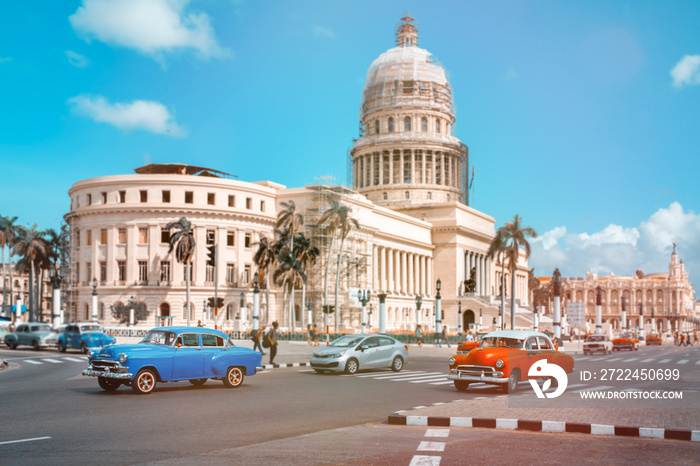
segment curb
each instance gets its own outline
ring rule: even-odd
[[[263,369],[283,368],[290,367],[295,367],[310,366],[310,363],[304,362],[300,363],[285,363],[279,364],[275,363],[271,364],[266,364],[262,365]]]
[[[700,442],[700,430],[682,430],[658,428],[615,426],[596,424],[574,423],[558,421],[545,421],[535,420],[471,418],[456,417],[406,416],[394,413],[388,417],[388,424],[393,425],[447,427],[487,428],[505,430],[524,430],[536,432],[555,432],[578,433],[598,435],[664,439]]]

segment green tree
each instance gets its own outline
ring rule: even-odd
[[[511,276],[511,329],[515,329],[515,293],[517,261],[523,248],[525,252],[525,260],[530,257],[531,249],[526,237],[537,237],[536,231],[532,228],[523,226],[521,218],[516,214],[512,221],[499,228],[489,250],[490,255],[493,247],[495,252],[503,254],[508,261],[509,269]]]
[[[278,242],[281,252],[284,245],[288,243],[288,251],[294,252],[294,237],[299,229],[304,223],[304,219],[302,215],[296,212],[296,205],[294,201],[290,200],[289,202],[281,202],[282,210],[279,211],[276,226],[281,233],[280,239]],[[290,296],[290,315],[294,316],[294,286],[292,286]],[[294,326],[293,318],[290,322],[290,329],[293,330]]]
[[[111,313],[114,318],[119,320],[120,324],[124,324],[128,325],[130,323],[131,313],[131,309],[134,309],[134,326],[140,321],[146,320],[148,317],[148,309],[144,302],[136,302],[132,296],[126,304],[118,304],[110,306]]]
[[[12,286],[13,278],[12,267],[10,267],[10,300],[8,301],[7,297],[5,255],[5,247],[8,248],[10,264],[12,261],[12,249],[17,233],[17,227],[15,224],[17,217],[4,216],[0,216],[0,246],[2,265],[3,289],[3,314],[7,314],[8,317],[11,311],[12,297]]]
[[[272,267],[276,264],[277,258],[277,251],[278,247],[276,243],[265,236],[262,236],[257,244],[258,247],[254,256],[254,261],[259,271],[264,272],[265,276],[265,319],[262,321],[266,324],[268,323],[269,311],[270,277],[270,272]]]
[[[30,228],[20,226],[18,230],[18,236],[13,248],[14,253],[22,257],[16,266],[18,270],[28,271],[30,275],[29,286],[29,321],[33,322],[36,321],[37,315],[36,308],[38,301],[36,294],[37,287],[35,282],[37,277],[36,270],[45,260],[48,255],[49,249],[48,242],[43,238],[44,232],[37,229],[37,225],[35,224]]]
[[[298,233],[295,244],[295,254],[302,266],[302,269],[308,279],[308,272],[307,274],[308,267],[314,264],[320,254],[320,252],[318,248],[312,245],[311,240],[301,233]],[[306,279],[304,279],[302,285],[302,314],[302,329],[304,326],[304,313],[306,302]]]
[[[337,255],[337,267],[335,291],[335,305],[334,328],[336,332],[338,329],[338,297],[340,278],[340,270],[342,254],[345,239],[352,228],[359,228],[359,223],[354,219],[350,217],[352,208],[330,198],[330,207],[323,213],[318,222],[319,225],[326,225],[330,232],[331,238],[329,246],[328,259],[326,266],[326,273],[324,279],[324,306],[328,305],[327,293],[328,283],[327,284],[336,232],[340,238],[340,246]]]
[[[169,254],[175,249],[175,256],[177,261],[185,265],[186,285],[186,304],[187,326],[190,326],[191,316],[191,297],[190,288],[191,264],[196,245],[191,224],[183,215],[179,220],[168,223],[165,228],[168,230],[176,230],[170,235],[169,242]]]
[[[288,290],[292,290],[296,287],[301,286],[306,279],[302,264],[297,258],[293,252],[285,248],[277,257],[278,266],[273,275],[273,280],[279,285],[283,286],[283,309],[286,309]],[[290,321],[290,327],[293,326],[294,315],[289,315]]]

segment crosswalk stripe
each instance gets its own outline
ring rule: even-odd
[[[429,383],[432,385],[440,385],[453,384],[453,380],[445,380],[447,381],[434,382]]]
[[[375,380],[400,380],[411,379],[417,377],[424,377],[428,376],[433,377],[439,375],[444,375],[444,372],[434,372],[430,373],[426,373],[416,374],[405,375],[397,374],[392,376],[378,377],[372,378]]]
[[[367,374],[355,375],[355,377],[360,378],[376,378],[393,377],[398,375],[415,374],[425,374],[425,371],[403,371],[399,374],[400,373],[389,372],[391,373],[383,372]]]
[[[684,364],[688,362],[690,360],[684,359],[679,361],[678,360],[677,364]]]
[[[623,358],[612,358],[607,360],[610,362],[617,361],[618,361],[622,359]]]
[[[419,380],[409,381],[409,383],[427,383],[431,382],[438,381],[446,380],[444,376],[440,377],[435,377],[425,380]]]
[[[395,381],[409,381],[413,380],[430,379],[435,379],[437,378],[439,373],[438,374],[415,376],[405,377],[400,379],[396,378],[394,379],[390,379],[388,380]],[[444,373],[443,372],[442,377],[444,377]]]
[[[700,360],[697,360],[699,361],[695,361],[697,362],[694,364],[699,365],[700,365]]]
[[[63,361],[49,358],[45,358],[41,360],[43,361],[50,362],[50,363],[59,364],[63,363]]]
[[[663,359],[658,362],[662,364],[664,363],[667,363],[671,361],[671,359]]]
[[[43,364],[39,361],[31,360],[27,359],[29,360],[26,360],[24,361],[30,364],[39,365]]]
[[[630,362],[635,361],[639,358],[629,358],[631,359],[626,359],[622,361],[624,362]]]
[[[87,359],[85,358],[81,359],[72,357],[65,357],[62,359],[74,362],[87,362]]]
[[[645,363],[647,362],[651,362],[655,360],[655,358],[650,358],[646,359],[639,361]]]
[[[590,359],[590,361],[599,361],[605,359],[605,357],[598,357]]]

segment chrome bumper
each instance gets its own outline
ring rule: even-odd
[[[100,371],[89,368],[82,372],[82,376],[100,377],[123,380],[130,380],[133,378],[133,374],[126,372],[120,372]]]
[[[501,384],[508,383],[508,378],[501,372],[493,372],[493,375],[486,375],[484,371],[479,374],[475,374],[472,370],[470,374],[463,371],[455,370],[451,370],[449,374],[445,377],[448,379],[453,380],[473,382],[479,382]]]

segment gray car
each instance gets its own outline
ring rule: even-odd
[[[337,339],[328,346],[320,348],[314,351],[311,358],[311,366],[315,371],[320,373],[328,371],[335,372],[342,372],[353,374],[362,369],[379,368],[390,368],[396,372],[400,371],[408,361],[408,347],[388,335],[361,335],[346,335]]]
[[[49,325],[45,323],[20,323],[14,332],[7,334],[4,339],[5,343],[10,349],[14,349],[20,345],[32,346],[35,350],[52,345],[50,340],[54,335]]]

